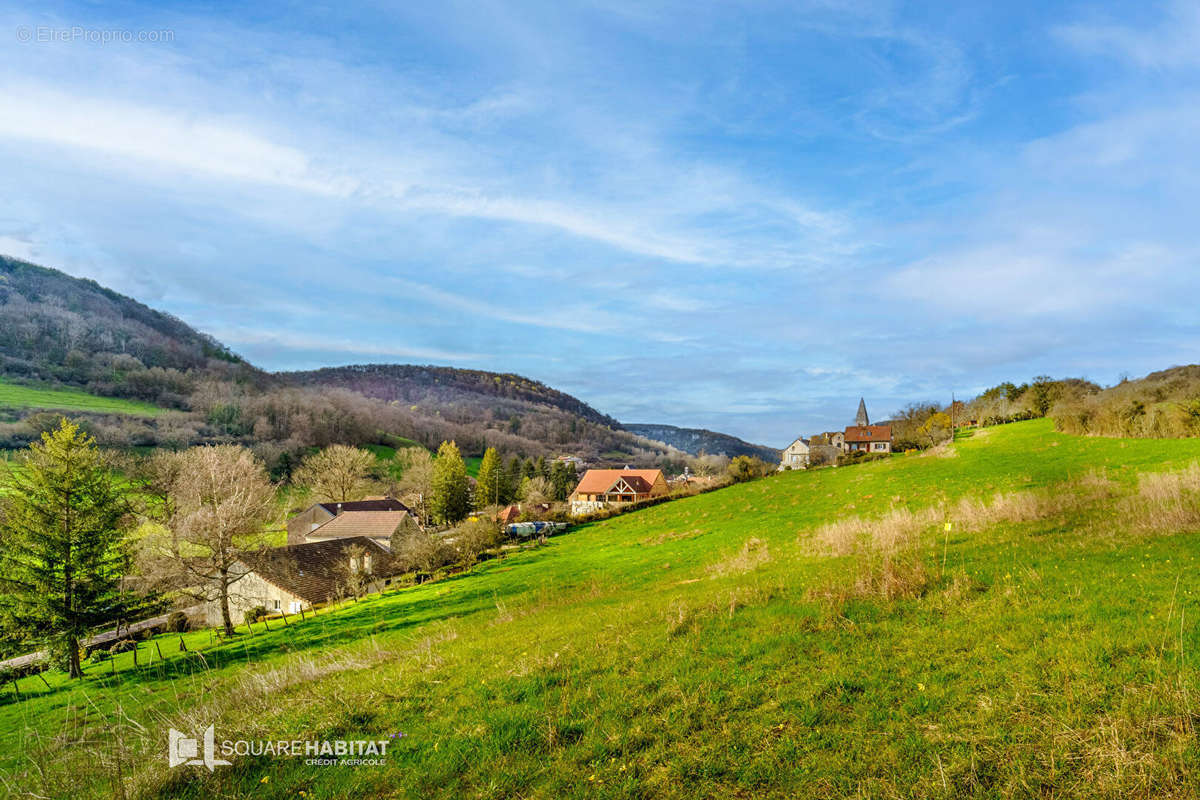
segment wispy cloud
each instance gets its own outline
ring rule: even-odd
[[[753,4],[483,2],[309,9],[272,3],[185,11],[135,2],[119,8],[56,0],[43,7],[0,9],[0,23],[173,28],[171,47],[90,47],[64,43],[15,47],[0,76],[0,249],[97,278],[194,321],[271,368],[371,359],[437,361],[530,373],[620,416],[714,427],[785,445],[795,434],[843,425],[862,393],[878,416],[912,400],[1043,372],[1106,375],[1157,367],[1200,346],[1188,299],[1200,292],[1192,203],[1200,187],[1196,68],[1200,12],[1184,1],[1153,9],[965,6],[959,14],[932,14],[883,0]]]
[[[1142,21],[1116,20],[1103,9],[1093,9],[1092,19],[1061,26],[1056,29],[1057,35],[1069,45],[1093,56],[1121,58],[1139,67],[1156,70],[1200,67],[1200,48],[1196,45],[1200,37],[1200,6],[1189,0],[1172,0],[1165,4],[1165,13],[1155,22],[1148,25]]]

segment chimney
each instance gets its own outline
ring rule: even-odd
[[[336,507],[336,515],[340,515],[342,512],[342,504],[343,503],[339,502]]]

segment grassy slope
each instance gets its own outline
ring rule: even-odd
[[[88,394],[81,391],[62,389],[40,389],[0,381],[0,407],[27,409],[38,409],[152,416],[163,414],[164,410],[150,404],[116,398],[102,397]]]
[[[940,587],[917,601],[856,600],[839,607],[808,598],[807,589],[847,580],[850,561],[813,555],[803,538],[812,527],[840,516],[879,513],[898,503],[916,508],[965,495],[1052,485],[1098,467],[1127,482],[1136,471],[1182,466],[1200,457],[1200,441],[1080,439],[1056,434],[1039,421],[990,430],[958,444],[956,458],[908,457],[846,469],[790,473],[601,522],[447,582],[394,592],[296,627],[210,649],[203,658],[176,655],[136,675],[95,665],[79,687],[51,676],[52,692],[30,677],[20,685],[36,698],[0,707],[0,771],[22,776],[42,795],[108,796],[116,766],[152,758],[139,777],[169,796],[501,796],[576,797],[861,795],[865,796],[1194,795],[1198,787],[1185,766],[1200,757],[1187,692],[1197,679],[1197,572],[1200,536],[1113,535],[1105,516],[1005,527],[928,544],[926,559],[970,576],[970,588]],[[180,769],[168,775],[162,757],[169,720],[196,727],[216,722],[220,737],[374,738],[402,730],[386,768],[321,769],[280,760],[247,758],[216,774]],[[755,567],[735,555],[751,536],[766,541],[771,558]],[[51,765],[43,781],[31,763],[40,759]]]
[[[365,448],[373,453],[380,462],[384,462],[394,477],[399,478],[402,473],[398,464],[393,464],[397,452],[396,448],[383,445],[366,445]],[[482,458],[477,456],[464,457],[467,474],[472,477],[477,477]],[[404,446],[421,447],[417,442],[394,436],[391,438],[410,443]]]

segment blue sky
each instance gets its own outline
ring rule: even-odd
[[[877,418],[912,400],[963,397],[996,382],[1042,374],[1085,376],[1103,383],[1198,358],[1196,206],[1200,177],[1200,7],[1193,3],[712,3],[492,3],[484,1],[395,5],[91,3],[0,7],[0,251],[92,278],[205,329],[263,367],[285,369],[367,362],[433,363],[523,373],[574,394],[624,421],[711,427],[772,445],[850,422],[861,395]],[[128,31],[132,41],[87,41],[103,31]]]

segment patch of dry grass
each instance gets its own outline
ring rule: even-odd
[[[879,518],[847,517],[819,527],[811,539],[819,553],[838,556],[869,550],[886,550],[895,551],[908,545],[922,532],[937,524],[943,517],[943,511],[936,506],[914,512],[904,508],[896,509]]]
[[[771,558],[767,543],[760,539],[753,537],[744,542],[739,551],[732,555],[708,566],[706,570],[711,577],[720,577],[750,572],[768,562]]]
[[[1182,470],[1173,472],[1144,473],[1140,475],[1134,493],[1124,499],[1121,508],[1124,517],[1134,529],[1171,533],[1200,530],[1200,464],[1194,463]]]

